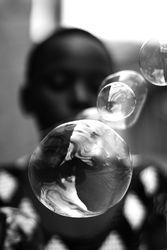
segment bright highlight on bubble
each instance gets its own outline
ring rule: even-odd
[[[167,41],[161,40],[151,39],[143,44],[140,50],[140,56],[139,58],[140,68],[143,75],[149,82],[155,85],[163,86],[167,86]]]
[[[131,115],[135,108],[136,100],[135,95],[132,89],[127,85],[122,82],[114,82],[106,85],[101,89],[98,95],[97,100],[97,106],[98,110],[103,118],[103,117],[108,120],[109,119],[112,121],[116,121],[121,120]]]
[[[63,124],[55,128],[47,135],[36,149],[32,155],[29,166],[29,179],[33,190],[36,196],[42,204],[46,206],[50,210],[61,215],[71,217],[87,217],[96,216],[103,213],[120,201],[128,189],[131,179],[132,171],[130,155],[128,147],[124,140],[113,130],[102,122],[93,120],[80,120]]]

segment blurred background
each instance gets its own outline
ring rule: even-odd
[[[102,39],[110,49],[115,65],[115,72],[126,69],[135,70],[140,72],[139,63],[139,53],[142,43],[149,39],[163,34],[167,39],[166,28],[166,10],[167,4],[166,0],[125,0],[53,0],[0,0],[0,162],[8,162],[16,159],[22,155],[32,153],[38,142],[37,132],[32,118],[24,117],[19,106],[18,97],[19,88],[24,80],[25,60],[32,43],[37,43],[49,35],[55,27],[61,25],[78,27],[88,30]],[[149,94],[143,111],[137,123],[131,128],[127,130],[126,140],[129,144],[132,153],[150,153],[167,156],[167,87],[162,87],[154,86],[148,83],[149,87]]]

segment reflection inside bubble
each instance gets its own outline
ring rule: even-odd
[[[87,217],[96,216],[106,211],[120,201],[126,192],[130,182],[132,174],[132,170],[129,150],[124,140],[113,130],[108,126],[101,122],[93,120],[80,120],[63,124],[52,130],[44,139],[37,148],[32,155],[29,166],[29,178],[33,191],[42,204],[52,211],[58,214],[71,217]]]
[[[162,40],[150,39],[149,41],[145,42],[142,46],[140,50],[140,59],[139,57],[140,68],[143,75],[149,82],[155,85],[163,86],[167,85],[167,41]]]
[[[132,89],[127,85],[122,82],[113,82],[104,86],[100,91],[97,98],[97,106],[98,110],[102,116],[103,116],[108,120],[114,121],[121,120],[131,115],[133,112],[135,108],[136,100],[135,95]]]

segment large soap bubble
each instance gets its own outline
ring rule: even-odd
[[[131,181],[132,171],[130,155],[128,147],[124,140],[113,130],[102,122],[93,120],[80,120],[63,124],[55,128],[47,135],[36,149],[32,155],[29,166],[29,179],[33,190],[36,196],[42,204],[52,211],[63,216],[74,217],[87,217],[96,216],[103,213],[120,201],[126,192]]]
[[[150,39],[149,41],[145,42],[142,46],[140,50],[140,56],[139,60],[140,64],[140,68],[143,75],[149,82],[155,85],[163,86],[167,85],[167,41],[162,40]]]

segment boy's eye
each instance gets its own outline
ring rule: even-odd
[[[59,88],[59,87],[63,87],[63,86],[67,85],[68,81],[68,77],[65,76],[61,74],[55,74],[57,75],[53,76],[51,80],[54,85]]]
[[[44,80],[46,85],[52,89],[57,91],[59,90],[63,90],[69,88],[69,86],[71,86],[72,81],[72,77],[69,75],[57,73],[56,74],[52,76],[47,77],[46,76]]]

